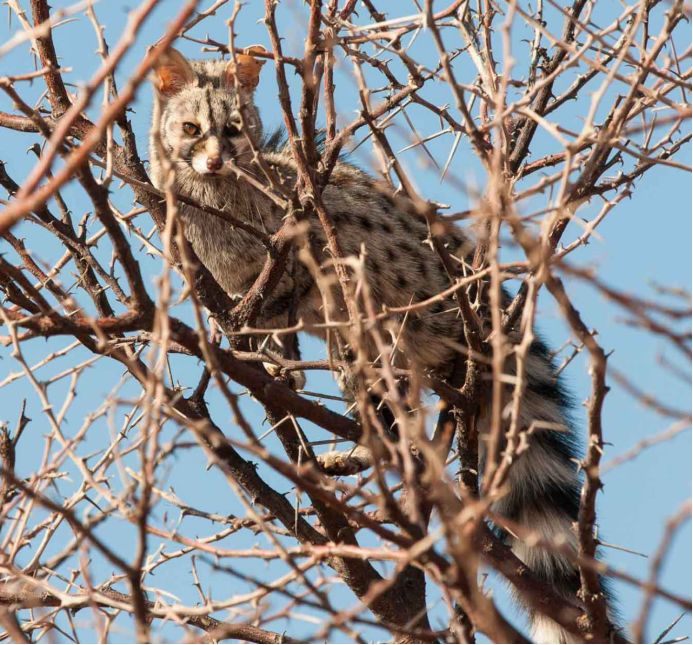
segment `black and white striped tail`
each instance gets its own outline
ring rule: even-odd
[[[543,422],[557,429],[537,429],[529,436],[529,448],[520,455],[509,471],[509,493],[496,504],[495,511],[522,526],[540,534],[542,538],[550,541],[558,539],[577,550],[577,539],[574,528],[579,508],[580,476],[576,458],[577,452],[576,439],[570,429],[569,414],[571,402],[555,375],[551,359],[544,344],[536,340],[531,347],[526,369],[527,389],[522,403],[521,424],[524,428]],[[508,539],[515,553],[534,573],[572,602],[579,602],[577,594],[580,584],[578,570],[569,559],[555,552],[529,546],[519,539],[508,534]],[[536,643],[561,643],[580,642],[556,623],[542,615],[531,615],[532,638]]]

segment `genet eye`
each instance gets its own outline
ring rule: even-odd
[[[229,138],[239,136],[240,132],[239,128],[233,125],[226,125],[223,130],[223,135]]]
[[[194,123],[188,122],[184,122],[182,126],[183,131],[186,135],[191,136],[196,136],[200,134],[200,127]]]

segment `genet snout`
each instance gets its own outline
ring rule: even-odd
[[[219,171],[222,167],[223,163],[221,157],[216,156],[214,157],[208,157],[206,162],[207,168],[210,172],[215,172]]]

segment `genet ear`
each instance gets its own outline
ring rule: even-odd
[[[190,64],[184,56],[174,48],[168,48],[159,55],[153,66],[153,82],[156,88],[161,95],[168,97],[175,95],[186,85],[191,83],[195,80],[195,75]]]
[[[229,87],[234,87],[236,80],[242,89],[249,91],[253,91],[257,86],[259,82],[259,75],[262,68],[266,61],[255,57],[253,53],[268,53],[266,49],[260,45],[254,45],[243,50],[244,53],[238,54],[235,61],[230,61],[225,70],[225,78],[226,82]]]

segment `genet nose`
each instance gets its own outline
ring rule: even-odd
[[[214,172],[220,170],[223,164],[221,157],[208,157],[206,164],[209,171]]]

